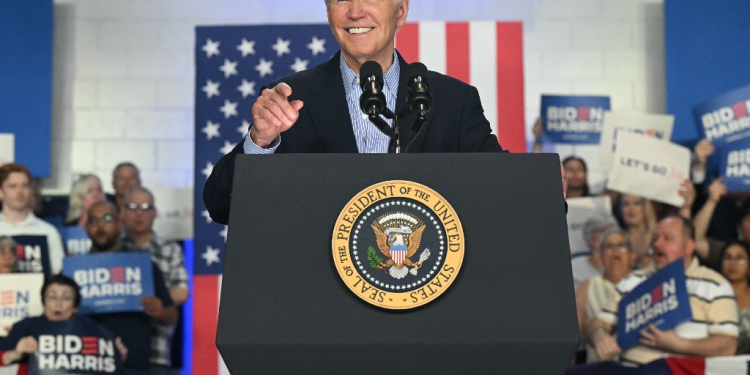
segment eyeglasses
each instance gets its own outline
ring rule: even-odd
[[[734,258],[730,257],[727,257],[722,260],[725,261],[736,262],[742,265],[746,264],[748,260],[746,259],[748,258],[738,257]]]
[[[124,206],[129,210],[134,210],[149,211],[154,209],[154,205],[147,203],[143,203],[139,204],[135,203],[129,203]]]
[[[88,218],[88,223],[92,224],[105,223],[110,223],[115,221],[116,220],[114,216],[109,214],[101,217],[98,217],[92,216]]]
[[[603,252],[615,252],[613,251],[625,252],[629,250],[629,249],[625,243],[620,243],[616,244],[604,244],[602,248]]]
[[[51,302],[61,301],[62,302],[72,302],[73,300],[73,296],[65,295],[61,296],[53,295],[47,295],[46,297],[45,295],[45,300]]]

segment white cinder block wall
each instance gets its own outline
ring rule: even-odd
[[[45,192],[68,193],[73,174],[94,172],[103,178],[105,190],[111,191],[111,170],[119,161],[131,160],[141,167],[144,183],[150,187],[183,187],[193,185],[194,26],[200,25],[317,22],[326,23],[324,0],[55,0],[52,176],[43,182]],[[611,95],[613,108],[663,113],[666,107],[665,96],[663,17],[663,0],[411,0],[410,20],[520,20],[524,22],[526,119],[528,134],[539,112],[541,93]],[[575,152],[593,160],[596,154],[590,147],[558,147],[562,156]],[[596,168],[592,165],[592,179],[598,179]]]

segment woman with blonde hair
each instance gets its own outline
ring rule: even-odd
[[[655,232],[657,222],[655,213],[651,201],[639,196],[628,194],[623,194],[620,200],[619,207],[620,214],[623,220],[624,228],[632,244],[633,262],[634,266],[639,267],[646,266],[651,263],[649,255]]]
[[[69,199],[69,206],[65,221],[65,225],[72,226],[85,226],[87,222],[87,214],[88,210],[93,204],[104,200],[104,196],[100,179],[96,176],[91,174],[86,174],[78,177],[73,185]]]

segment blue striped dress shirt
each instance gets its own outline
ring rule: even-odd
[[[340,61],[340,65],[350,116],[359,153],[386,153],[391,139],[368,120],[367,115],[363,113],[359,106],[359,99],[362,93],[359,83],[359,76],[346,64],[342,55]],[[394,49],[394,62],[384,76],[384,86],[383,91],[385,95],[387,107],[394,112],[396,103],[400,70],[399,60]],[[273,154],[281,143],[281,134],[276,138],[268,148],[262,148],[253,143],[248,134],[244,141],[243,147],[245,154]],[[393,120],[385,119],[389,126],[393,127]]]

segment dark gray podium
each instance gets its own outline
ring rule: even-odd
[[[578,334],[559,161],[555,154],[306,154],[263,156],[241,155],[237,157],[218,326],[217,344],[231,374],[563,374],[577,348]],[[462,267],[453,285],[431,304],[404,312],[389,312],[364,303],[345,286],[335,268],[330,244],[335,221],[347,202],[366,187],[386,180],[408,180],[431,187],[451,203],[463,225],[466,249]]]

